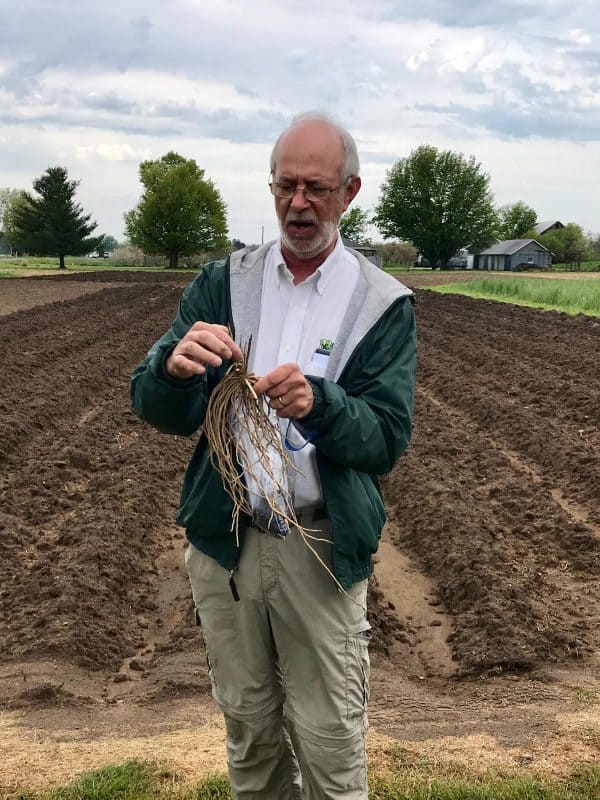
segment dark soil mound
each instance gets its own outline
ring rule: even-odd
[[[501,304],[420,292],[418,310],[420,345],[415,431],[412,446],[385,484],[387,504],[401,532],[394,543],[408,552],[437,583],[439,597],[455,618],[454,655],[466,669],[529,669],[545,661],[586,657],[600,643],[600,589],[598,579],[600,532],[600,383],[600,323],[590,318],[575,318]]]
[[[123,270],[106,270],[79,272],[69,270],[52,275],[41,276],[35,280],[56,281],[96,282],[103,283],[147,283],[170,284],[176,286],[184,286],[191,282],[198,273],[198,270],[190,270],[183,272],[166,269],[162,271],[149,271],[141,269],[125,269]]]

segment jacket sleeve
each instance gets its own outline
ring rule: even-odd
[[[301,428],[314,435],[313,443],[319,452],[338,465],[377,475],[389,472],[408,445],[412,431],[412,418],[416,364],[416,329],[414,312],[410,298],[403,298],[390,308],[365,338],[342,373],[338,383],[318,377],[307,376],[313,388],[314,402],[312,410],[301,422]]]
[[[166,372],[164,364],[173,349],[193,324],[197,321],[224,323],[216,311],[218,305],[211,293],[210,280],[211,270],[207,266],[186,289],[180,300],[176,317],[167,332],[153,345],[140,365],[134,370],[131,381],[131,398],[134,409],[138,416],[162,432],[187,436],[194,434],[204,420],[210,387],[215,382],[215,370],[209,366],[203,375],[184,380],[175,379]]]

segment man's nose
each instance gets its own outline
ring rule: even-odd
[[[296,209],[304,209],[310,206],[310,203],[307,199],[305,195],[304,187],[298,185],[295,190],[292,196],[291,201],[291,206]]]

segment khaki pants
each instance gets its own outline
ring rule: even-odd
[[[367,800],[365,739],[369,673],[368,640],[370,626],[366,619],[366,580],[353,586],[345,596],[339,590],[294,528],[284,540],[249,528],[235,579],[240,598],[236,603],[230,590],[228,573],[213,560],[190,545],[186,554],[186,564],[206,643],[214,698],[225,715],[229,772],[236,800],[320,800],[324,799]],[[315,545],[323,559],[330,565],[330,544],[322,542]],[[320,530],[312,535],[329,539],[328,522],[309,525]]]

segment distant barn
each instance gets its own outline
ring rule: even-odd
[[[517,271],[530,268],[549,269],[552,262],[552,254],[550,250],[533,239],[516,239],[498,242],[480,253],[477,258],[477,267],[481,269],[505,271]]]
[[[542,221],[536,224],[534,227],[535,232],[539,235],[549,232],[553,230],[558,230],[564,228],[565,226],[563,223],[557,220],[545,220],[547,221]]]
[[[360,244],[346,237],[342,236],[342,241],[345,247],[352,249],[360,253],[377,266],[381,268],[383,267],[383,259],[382,255],[378,253],[376,248],[370,245],[366,245]]]

